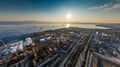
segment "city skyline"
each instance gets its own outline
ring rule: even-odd
[[[90,1],[86,0],[16,0],[1,0],[0,3],[0,21],[43,21],[58,22],[56,21],[63,22],[95,22],[99,22],[116,23],[120,23],[120,0],[94,0]],[[66,18],[66,16],[69,12],[71,14],[71,18],[69,19]]]

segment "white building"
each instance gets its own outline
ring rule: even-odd
[[[40,41],[41,42],[45,42],[45,38],[41,38]]]
[[[32,38],[29,37],[25,39],[24,46],[28,46],[32,45],[33,41],[32,42]]]

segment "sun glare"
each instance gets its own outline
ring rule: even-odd
[[[69,28],[70,26],[70,24],[66,24],[66,28]]]
[[[72,17],[71,13],[67,13],[66,18],[69,19]]]

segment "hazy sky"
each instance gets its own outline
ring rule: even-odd
[[[59,21],[70,22],[74,21],[79,22],[120,22],[120,0],[0,0],[0,21],[25,21],[29,20],[36,21]],[[66,18],[67,13],[69,13],[71,14],[71,18],[69,20],[67,19]]]

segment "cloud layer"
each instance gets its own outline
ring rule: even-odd
[[[120,9],[120,0],[116,0],[112,1],[108,3],[103,4],[103,5],[91,7],[88,9],[95,10],[101,9],[106,10],[111,10],[116,9]]]

